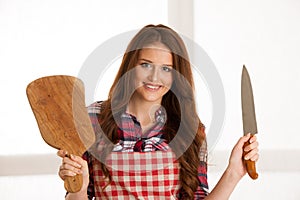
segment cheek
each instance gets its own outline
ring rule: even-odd
[[[172,75],[168,75],[164,77],[164,85],[170,89],[172,85],[173,81],[173,79]]]
[[[145,74],[140,71],[142,70],[136,70],[135,73],[135,78],[134,76],[135,84],[136,86],[140,85],[142,80],[144,80],[145,76]]]
[[[146,70],[144,70],[140,67],[136,67],[135,72],[135,79],[139,80],[143,80],[147,77],[149,72]]]

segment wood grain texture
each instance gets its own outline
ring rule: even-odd
[[[93,143],[95,139],[94,132],[86,109],[85,100],[84,86],[82,81],[76,77],[61,75],[49,76],[40,78],[32,82],[28,85],[26,90],[28,99],[35,117],[42,137],[47,144],[57,149],[64,149],[70,154],[81,156]],[[81,175],[75,175],[77,176],[67,178],[65,181],[65,187],[68,192],[76,192],[80,190],[82,185],[82,179]]]

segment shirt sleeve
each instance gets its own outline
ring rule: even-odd
[[[87,190],[88,199],[91,200],[95,197],[94,185],[93,174],[92,165],[90,155],[88,152],[85,152],[82,157],[83,159],[87,161],[89,169],[89,184]]]
[[[198,168],[198,176],[199,184],[196,191],[194,193],[194,200],[201,200],[205,199],[205,197],[209,194],[208,190],[207,177],[207,163],[203,161],[200,161],[200,164]],[[181,191],[179,193],[178,199],[186,199],[186,193]]]
[[[201,200],[205,199],[206,195],[207,197],[209,193],[208,191],[209,191],[207,179],[207,143],[205,139],[204,139],[201,145],[199,153],[200,162],[198,168],[198,176],[199,184],[196,191],[194,193],[194,200]],[[185,195],[186,195],[184,192],[180,191],[179,195],[179,199],[185,199]],[[203,138],[207,138],[205,136],[205,126],[201,127],[201,133],[203,136]]]
[[[194,194],[194,199],[196,200],[200,200],[205,198],[208,194],[208,190],[207,175],[207,163],[202,161],[201,161],[199,166],[198,169],[198,173],[199,185],[196,192]]]
[[[82,158],[87,161],[89,170],[89,184],[87,190],[88,199],[90,200],[94,199],[95,195],[94,184],[94,178],[93,180],[94,175],[92,165],[93,165],[92,160],[92,155],[87,151],[83,154]],[[96,132],[99,125],[98,119],[97,116],[100,112],[101,110],[102,102],[94,102],[94,103],[89,106],[88,106],[87,110],[91,121],[92,126],[95,132]]]
[[[209,190],[207,178],[207,144],[206,140],[203,140],[202,145],[201,144],[199,155],[200,159],[200,163],[198,169],[198,173],[199,185],[196,192],[195,191],[194,198],[195,200],[199,200],[203,199],[207,196],[209,192],[208,192]],[[205,126],[201,128],[201,132],[203,135],[205,139],[206,137],[205,130]]]

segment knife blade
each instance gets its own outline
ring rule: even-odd
[[[253,94],[251,82],[249,74],[245,66],[244,64],[242,72],[241,91],[242,111],[243,127],[244,135],[251,133],[251,137],[250,138],[244,145],[244,147],[250,144],[250,139],[254,136],[252,135],[257,134],[257,125],[255,112],[255,108]],[[248,160],[244,160],[248,175],[253,179],[257,179],[258,175],[256,171],[255,161]],[[248,152],[244,152],[244,156]]]

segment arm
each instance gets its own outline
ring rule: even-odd
[[[66,200],[88,200],[87,191],[87,190],[89,183],[89,171],[87,162],[85,160],[78,156],[71,155],[70,157],[66,157],[67,153],[63,150],[59,150],[57,154],[62,158],[62,164],[59,169],[59,175],[62,180],[63,180],[68,176],[73,176],[77,174],[82,174],[83,180],[83,182],[82,187],[80,191],[76,193],[68,193],[66,196]]]
[[[228,165],[225,171],[219,181],[215,187],[211,192],[205,199],[206,200],[225,200],[229,199],[230,196],[236,186],[241,179],[246,173],[246,169],[244,165],[243,160],[244,159],[249,159],[253,161],[257,161],[258,159],[258,143],[255,136],[251,138],[250,143],[250,145],[246,146],[243,150],[243,147],[244,143],[248,141],[250,137],[250,133],[248,135],[241,137],[232,150]],[[248,153],[243,157],[243,151],[245,151]]]

